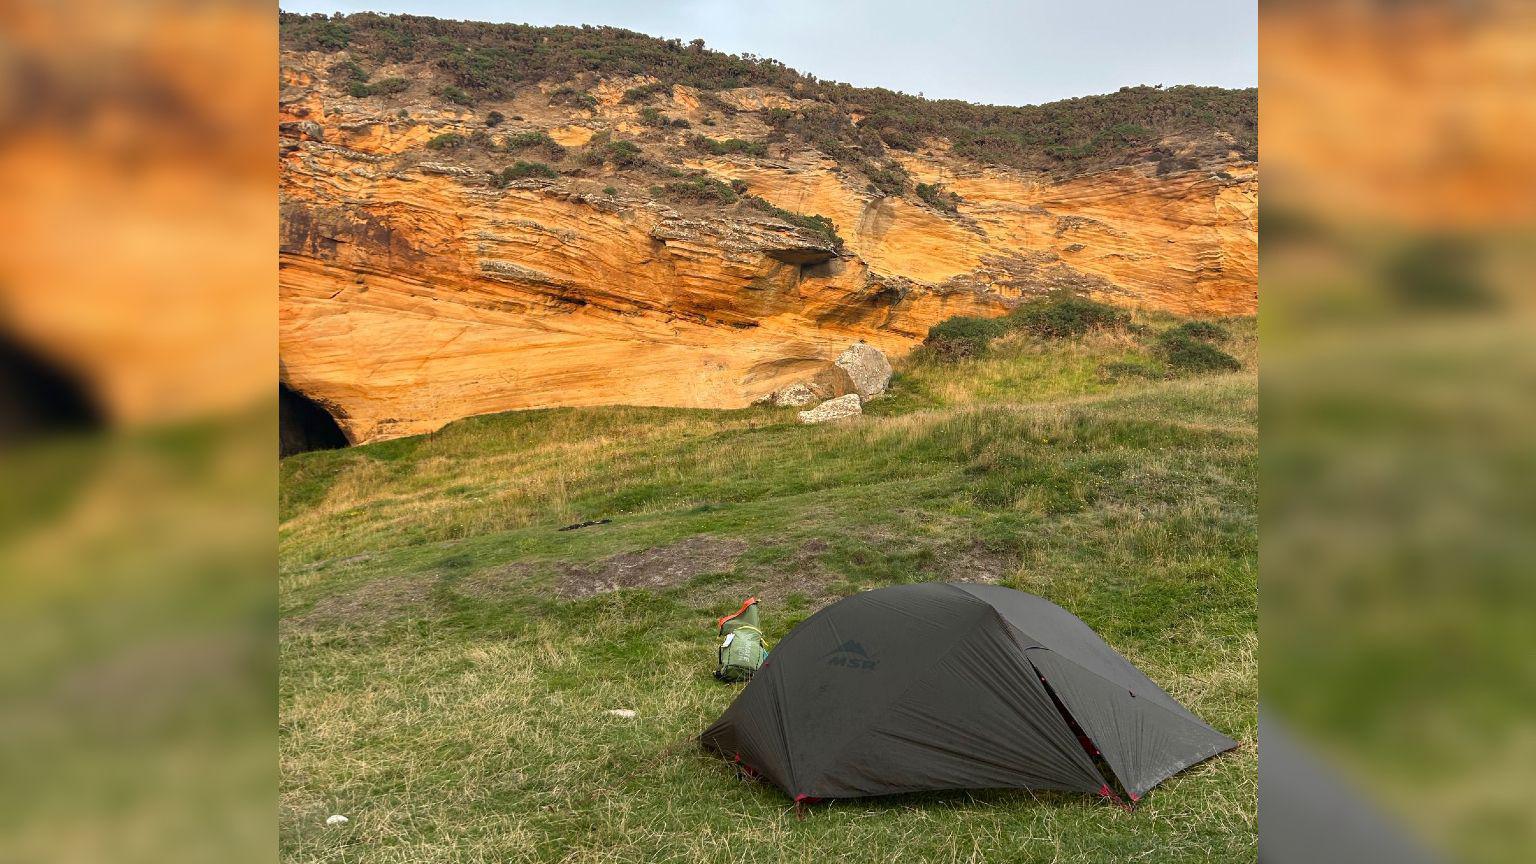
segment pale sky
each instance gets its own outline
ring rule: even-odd
[[[769,57],[823,79],[983,103],[1019,105],[1108,92],[1134,84],[1197,84],[1230,87],[1257,86],[1257,12],[1255,0],[790,0],[445,0],[441,2],[370,0],[280,0],[284,11],[407,13],[453,19],[536,24],[611,25],[663,38],[703,38],[711,49]]]

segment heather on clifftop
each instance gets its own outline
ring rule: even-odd
[[[640,103],[678,84],[708,93],[749,86],[779,89],[806,103],[800,110],[772,109],[764,114],[778,135],[797,138],[845,164],[883,155],[888,149],[913,150],[930,138],[947,139],[956,155],[975,161],[1029,169],[1082,171],[1139,158],[1168,158],[1156,150],[1159,140],[1173,135],[1209,139],[1213,148],[1231,148],[1257,160],[1257,90],[1188,86],[1133,86],[1114,93],[1022,107],[977,105],[957,100],[930,100],[881,88],[860,88],[798,72],[773,59],[707,50],[702,40],[661,39],[613,27],[555,27],[451,21],[419,16],[366,14],[335,16],[280,14],[281,48],[297,51],[348,52],[367,64],[428,63],[454,81],[446,89],[456,102],[501,99],[538,82],[563,82],[595,77],[650,76],[658,83],[637,89],[630,101]],[[904,178],[891,178],[880,186],[897,193],[905,185]],[[573,87],[573,98],[587,95]]]

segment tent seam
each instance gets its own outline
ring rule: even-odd
[[[1134,696],[1134,692],[1121,683],[1105,677],[1064,655],[1045,646],[1029,647],[1024,651],[1039,650],[1048,651],[1063,661],[1072,665],[1086,673],[1114,686],[1118,689],[1126,689],[1128,693],[1133,694],[1132,698],[1142,698]],[[1152,700],[1143,700],[1145,704],[1151,705],[1170,716],[1174,717],[1187,724],[1192,723],[1208,729],[1233,741],[1235,747],[1235,739],[1216,729],[1197,717],[1192,721],[1189,717],[1185,717]]]

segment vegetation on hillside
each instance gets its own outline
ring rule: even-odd
[[[515,180],[534,178],[554,178],[559,175],[552,167],[544,163],[530,162],[520,160],[498,172],[491,172],[491,183],[498,188],[505,187]]]
[[[1106,364],[1155,362],[1129,329],[1177,330],[1177,318],[1140,315],[1126,327],[1091,329],[1076,339],[1001,338],[983,355],[958,365],[922,355],[900,363],[892,392],[852,423],[801,427],[790,408],[723,411],[618,407],[531,411],[464,419],[435,434],[284,459],[280,495],[280,847],[284,860],[855,860],[948,860],[957,854],[1012,861],[1241,861],[1256,855],[1257,723],[1257,385],[1253,320],[1227,321],[1227,348],[1245,360],[1245,372],[1164,380],[1104,377]],[[796,821],[791,803],[769,785],[740,782],[729,765],[700,753],[693,739],[740,690],[713,682],[712,620],[759,593],[771,642],[835,598],[890,583],[988,579],[1048,597],[1081,617],[1174,696],[1243,746],[1162,783],[1130,815],[1087,796],[1016,791],[933,793],[819,804]],[[653,588],[605,589],[638,568],[663,577]],[[612,522],[571,532],[558,528],[601,517]],[[329,813],[347,814],[346,826],[325,826]]]
[[[1238,360],[1212,343],[1218,341],[1225,341],[1227,335],[1224,329],[1191,328],[1186,325],[1164,331],[1158,335],[1158,353],[1171,369],[1183,372],[1203,372],[1236,371],[1241,365]]]
[[[439,20],[421,16],[363,13],[343,16],[280,14],[281,45],[290,50],[336,52],[345,49],[370,64],[428,62],[450,77],[465,100],[506,98],[521,88],[540,82],[573,82],[586,76],[649,76],[658,80],[625,92],[623,101],[640,104],[680,83],[710,93],[743,86],[776,87],[814,106],[800,110],[777,109],[764,115],[781,135],[792,135],[841,162],[860,168],[891,150],[912,150],[929,137],[949,139],[957,155],[979,161],[1028,168],[1087,167],[1121,161],[1137,153],[1172,161],[1172,154],[1149,151],[1158,139],[1169,135],[1227,133],[1250,159],[1257,159],[1257,91],[1188,86],[1129,86],[1116,93],[1021,107],[977,105],[957,100],[930,100],[881,88],[861,88],[800,73],[773,59],[709,51],[702,41],[665,40],[613,27],[542,27]],[[594,96],[570,84],[555,91],[553,100],[577,107],[594,107]],[[873,184],[894,195],[907,184],[885,175]]]
[[[736,190],[729,184],[700,173],[686,179],[669,182],[662,186],[664,196],[672,200],[678,200],[696,203],[707,203],[730,204],[736,202],[739,196]]]
[[[958,205],[963,199],[956,193],[947,190],[940,184],[934,184],[918,183],[915,187],[915,192],[919,198],[933,207],[944,212],[953,213],[957,211]]]
[[[546,132],[539,130],[524,132],[509,134],[501,139],[502,148],[510,152],[537,148],[545,153],[552,159],[559,159],[564,157],[567,149],[555,141]]]
[[[1145,325],[1132,324],[1131,314],[1066,290],[1026,301],[1001,318],[954,316],[931,327],[921,347],[926,356],[949,363],[984,355],[996,339],[1015,333],[1041,340],[1077,339],[1094,332],[1123,332],[1126,338],[1145,349],[1142,357],[1109,361],[1100,371],[1108,377],[1170,377],[1181,374],[1237,371],[1243,367],[1240,360],[1215,345],[1231,338],[1230,330],[1211,321],[1190,320],[1157,332]]]
[[[742,153],[755,156],[764,156],[767,151],[767,145],[763,142],[748,141],[740,139],[731,139],[717,140],[701,135],[695,135],[690,140],[690,145],[695,149],[711,155],[721,156]]]
[[[836,249],[841,250],[844,244],[843,238],[838,234],[835,223],[830,218],[817,214],[810,215],[798,213],[781,208],[755,195],[747,195],[744,199],[745,206],[801,228],[820,234]]]

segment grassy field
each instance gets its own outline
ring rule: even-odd
[[[1236,861],[1256,859],[1257,363],[1254,321],[1225,321],[1242,372],[1176,377],[1106,374],[1105,368],[1158,370],[1151,333],[1103,332],[1070,341],[1007,336],[980,358],[947,364],[919,357],[901,365],[891,393],[853,421],[814,427],[796,425],[793,410],[558,409],[465,419],[433,435],[292,457],[282,463],[280,545],[281,854],[288,861]],[[1079,796],[1008,791],[929,794],[816,805],[800,820],[778,789],[739,782],[729,766],[700,752],[692,740],[738,692],[712,680],[713,619],[758,593],[771,641],[832,600],[867,587],[912,581],[990,579],[1042,595],[1072,610],[1185,705],[1242,745],[1155,788],[1134,814]],[[556,528],[599,517],[612,522],[569,532]],[[1137,316],[1154,333],[1177,321]],[[350,817],[343,827],[323,824],[333,812]]]

